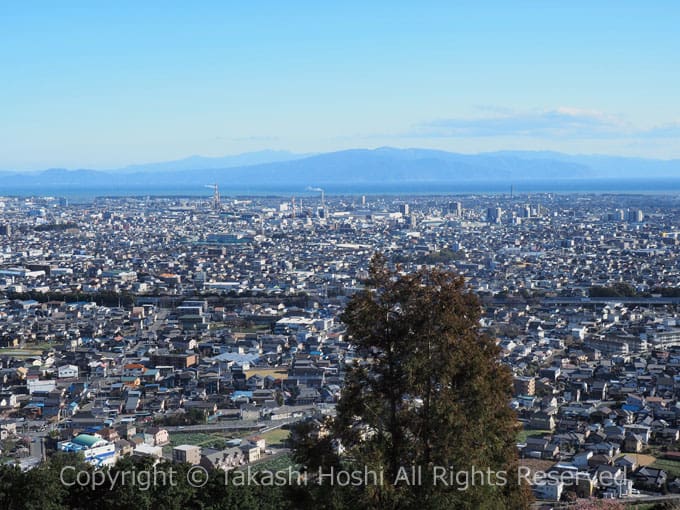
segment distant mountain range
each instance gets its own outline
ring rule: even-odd
[[[444,183],[496,181],[512,182],[516,181],[582,179],[620,179],[680,177],[680,160],[660,160],[594,155],[570,155],[553,152],[508,151],[468,155],[435,150],[415,149],[399,149],[386,147],[375,149],[355,149],[319,154],[295,154],[284,151],[263,151],[219,158],[208,158],[197,156],[175,161],[137,165],[107,171],[80,169],[76,170],[52,169],[36,172],[0,172],[0,196],[9,190],[53,189],[57,190],[74,188],[103,190],[124,188],[150,192],[155,190],[188,187],[196,188],[208,184],[217,183],[223,188],[287,185],[320,186],[331,184],[426,183]]]
[[[173,161],[156,163],[131,165],[125,167],[117,170],[115,172],[128,173],[163,172],[180,171],[202,169],[222,169],[288,161],[304,158],[313,154],[296,154],[286,151],[265,150],[235,155],[219,157],[206,157],[194,155],[183,159]]]

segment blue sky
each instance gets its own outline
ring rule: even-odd
[[[199,2],[4,2],[0,8],[0,169],[63,167],[111,168],[128,164],[176,159],[195,154],[214,156],[271,148],[309,153],[356,147],[427,147],[468,153],[510,149],[558,150],[571,153],[601,153],[666,158],[680,158],[680,3],[675,1],[564,1],[534,0],[410,2],[203,1]]]

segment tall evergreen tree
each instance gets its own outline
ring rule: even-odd
[[[359,497],[354,490],[350,495],[356,508],[465,508],[476,509],[525,508],[530,500],[529,491],[517,481],[516,419],[508,404],[511,396],[511,373],[498,359],[499,350],[493,339],[480,331],[480,306],[475,294],[467,289],[462,276],[439,269],[424,269],[405,275],[388,268],[382,255],[372,259],[366,288],[351,299],[342,317],[360,362],[349,368],[336,419],[331,423],[331,437],[341,445],[339,460],[347,470],[383,470],[384,484],[369,484]]]

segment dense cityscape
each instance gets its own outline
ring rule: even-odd
[[[0,510],[680,510],[680,139],[679,2],[582,1],[328,2],[89,2],[5,2],[0,17],[0,112]]]
[[[363,287],[372,254],[381,252],[398,271],[406,273],[431,265],[455,270],[482,301],[481,327],[493,337],[513,375],[513,400],[519,426],[517,445],[521,466],[544,475],[530,478],[536,500],[554,501],[592,496],[642,501],[680,492],[680,440],[678,393],[680,382],[680,241],[678,197],[669,195],[535,194],[420,196],[326,196],[321,188],[296,196],[220,197],[217,186],[212,197],[101,197],[82,203],[50,197],[0,199],[0,299],[1,453],[3,461],[30,471],[56,452],[78,452],[96,467],[111,466],[124,456],[164,459],[221,470],[262,469],[292,465],[288,439],[292,424],[321,421],[334,414],[347,367],[362,361],[339,316],[350,297]],[[573,483],[554,480],[554,473],[572,473]]]

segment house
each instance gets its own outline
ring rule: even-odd
[[[624,455],[615,460],[614,465],[621,468],[625,470],[626,473],[631,473],[637,469],[638,465],[636,456],[632,455]]]
[[[260,417],[260,413],[261,409],[256,406],[247,404],[243,404],[240,408],[241,419],[248,421],[257,421]]]
[[[197,446],[193,445],[179,445],[174,447],[172,453],[173,462],[188,463],[194,465],[200,464],[201,458],[201,448]]]
[[[125,439],[117,439],[114,443],[119,456],[126,456],[132,454],[133,450],[133,444]]]
[[[564,490],[564,485],[563,481],[546,479],[533,483],[531,488],[536,498],[542,500],[559,501]]]
[[[187,412],[193,409],[202,412],[205,418],[217,412],[217,405],[215,402],[211,402],[199,400],[188,400],[184,402],[184,408]]]
[[[249,441],[244,441],[239,447],[243,453],[244,457],[248,463],[254,462],[260,459],[262,454],[260,447],[256,444]]]
[[[595,454],[587,460],[588,466],[592,468],[597,468],[601,466],[608,466],[612,465],[613,461],[612,456],[605,454]]]
[[[136,435],[137,431],[136,426],[131,423],[123,423],[117,427],[117,431],[120,437],[128,439]]]
[[[6,392],[4,393],[0,393],[0,408],[11,408],[18,407],[17,396],[11,393]]]
[[[17,434],[17,425],[16,421],[10,420],[0,420],[0,432],[7,436],[13,436]],[[6,436],[1,439],[6,439]]]
[[[202,449],[201,456],[200,465],[209,470],[214,469],[220,469],[226,471],[245,464],[246,459],[242,450],[238,446],[221,450],[206,448]]]
[[[644,445],[642,437],[640,435],[628,432],[624,440],[623,447],[624,451],[628,452],[639,453],[642,451]]]
[[[247,438],[247,441],[252,443],[256,445],[260,450],[261,454],[265,454],[266,444],[266,439],[260,436],[251,436]]]
[[[605,426],[603,430],[605,437],[606,441],[619,444],[622,443],[625,438],[625,428],[618,426]]]
[[[107,428],[99,429],[98,433],[102,438],[108,440],[106,441],[114,442],[118,440],[119,439],[119,435],[117,430],[112,428]]]
[[[555,430],[556,422],[554,416],[542,411],[540,411],[535,413],[531,416],[529,424],[529,428],[541,430],[548,430],[552,431]]]
[[[151,427],[146,429],[143,434],[145,443],[152,446],[161,446],[165,445],[169,443],[169,435],[167,430],[163,428],[155,427]]]
[[[662,470],[649,467],[642,467],[635,475],[635,485],[641,489],[657,491],[665,487],[667,479],[667,473]]]
[[[605,400],[607,397],[607,390],[608,386],[606,382],[602,381],[594,381],[590,387],[590,391],[589,393],[591,398],[598,400]]]
[[[621,483],[626,477],[625,471],[621,467],[609,465],[600,465],[595,470],[595,475],[598,481],[598,486],[606,490],[614,487]]]
[[[551,443],[549,439],[543,438],[535,438],[529,437],[525,446],[521,452],[524,457],[544,459],[554,459],[559,453],[559,447],[557,444]]]
[[[629,432],[639,435],[645,445],[648,443],[651,437],[651,427],[646,425],[636,424],[626,425],[624,427],[628,433]]]
[[[661,442],[672,443],[676,441],[680,440],[680,430],[676,428],[666,427],[656,432],[656,439]]]
[[[122,383],[126,386],[130,388],[136,388],[140,387],[141,381],[140,377],[134,376],[122,376],[120,379]]]
[[[79,369],[77,365],[64,365],[60,366],[57,370],[59,379],[68,378],[77,378],[79,373]]]
[[[597,454],[605,455],[611,457],[618,455],[620,453],[620,449],[618,445],[610,443],[611,442],[602,441],[600,442],[587,444],[586,449],[590,450]]]
[[[157,459],[162,459],[163,457],[162,446],[155,446],[147,443],[143,443],[136,446],[133,451],[132,454],[137,457],[147,457]]]
[[[141,392],[137,391],[129,391],[125,400],[124,407],[124,414],[133,414],[140,408],[141,404]]]
[[[295,405],[310,405],[314,403],[319,401],[320,395],[317,389],[312,387],[306,386],[299,386],[299,392],[295,399]]]
[[[583,498],[588,498],[592,497],[598,484],[598,480],[596,475],[594,472],[582,471],[578,471],[574,488],[578,497]]]
[[[572,461],[573,464],[580,469],[587,468],[589,460],[594,456],[593,451],[586,451],[580,452],[574,455]]]

